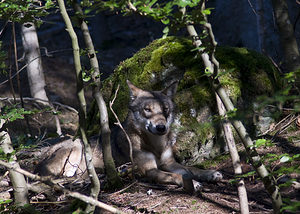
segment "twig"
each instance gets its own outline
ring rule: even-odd
[[[1,36],[9,21],[10,20],[7,20],[0,32],[0,36]]]
[[[14,167],[10,164],[4,161],[0,160],[0,165],[4,166],[9,169],[13,170],[22,174],[29,178],[34,179],[32,180],[40,181],[52,187],[54,187],[54,189],[65,193],[72,197],[76,198],[84,202],[94,205],[111,212],[114,213],[123,213],[123,212],[111,206],[99,201],[92,198],[76,192],[71,191],[62,187],[56,182],[52,181],[51,176],[39,176],[35,174],[33,174],[27,171],[20,168],[16,168]]]
[[[71,111],[76,112],[74,113],[78,114],[78,111],[72,107],[58,102],[53,102],[51,103],[62,107]],[[36,101],[49,102],[50,104],[50,101],[48,101],[38,98],[23,97],[23,100],[26,101]],[[0,101],[6,101],[6,100],[10,102],[10,101],[14,99],[12,98],[7,97],[5,98],[0,98]],[[20,98],[16,98],[17,101],[21,99]]]
[[[292,116],[292,114],[288,114],[288,115],[278,122],[274,127],[274,129],[275,129],[282,123],[288,119],[288,118]]]
[[[4,178],[5,177],[9,174],[9,171],[6,171],[0,178],[1,182]]]
[[[279,129],[274,135],[274,137],[281,134],[283,132],[287,129],[289,125],[297,119],[297,118],[298,117],[293,114],[289,114],[275,125],[274,130],[282,123],[286,123],[284,124],[283,125],[283,126],[279,128]]]
[[[30,201],[30,204],[60,204],[70,202],[68,201]]]
[[[134,181],[133,183],[124,188],[120,190],[110,194],[110,195],[114,195],[119,194],[125,191],[134,185],[137,184],[137,181]]]
[[[66,165],[68,164],[66,163],[70,163],[72,166],[72,164],[73,163],[69,162],[69,158],[70,158],[72,151],[73,153],[73,149],[72,147],[69,153],[65,162],[64,161],[64,166],[62,168],[60,173],[59,174],[60,176],[64,174]]]
[[[134,164],[133,160],[132,151],[132,143],[128,135],[120,122],[118,117],[114,111],[112,107],[113,104],[115,100],[120,86],[118,85],[114,96],[112,100],[112,101],[109,102],[110,109],[112,112],[114,116],[117,121],[115,124],[116,125],[118,125],[124,133],[129,144],[129,153],[132,164]]]
[[[18,57],[17,47],[16,36],[15,27],[15,23],[13,22],[12,26],[13,42],[14,46],[14,50],[15,66],[16,70],[19,70],[17,57]],[[23,109],[24,107],[23,95],[22,93],[21,84],[19,75],[17,72],[17,80],[18,90],[21,102],[21,105]],[[33,136],[31,128],[29,122],[28,116],[25,114],[24,116],[26,123],[27,128],[31,136]]]
[[[155,205],[150,207],[150,211],[151,210],[159,206],[166,201],[166,199],[164,202],[160,202],[156,204]]]
[[[251,2],[252,1],[248,0],[248,2],[253,12],[257,17],[258,15],[255,9],[254,8],[254,7]]]
[[[273,59],[271,56],[267,55],[266,55],[273,65],[273,67],[274,65],[276,69],[277,69],[280,74],[283,74],[283,72],[279,66]]]
[[[12,77],[11,79],[12,73],[12,64],[11,59],[12,53],[11,55],[12,51],[13,35],[11,35],[11,38],[9,47],[8,56],[9,56],[8,59],[9,75],[9,81],[10,89],[14,99],[14,103],[16,103],[15,98],[16,100],[16,96],[13,84]]]
[[[32,59],[31,61],[26,64],[21,68],[18,70],[17,68],[17,72],[8,79],[0,83],[0,86],[5,84],[6,83],[11,79],[13,79],[15,77],[22,71],[32,62],[41,57],[46,56],[48,56],[45,54],[42,55]],[[59,52],[70,51],[73,49],[62,49],[64,50],[59,50],[47,52],[48,55],[50,55],[48,54]]]
[[[290,124],[294,122],[297,118],[294,114],[293,116],[281,129],[278,134],[280,134],[286,130]]]
[[[143,16],[147,15],[137,10],[137,8],[130,2],[132,1],[128,1],[127,3],[129,10],[134,11],[132,12],[136,12],[142,16]]]

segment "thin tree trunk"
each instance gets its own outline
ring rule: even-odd
[[[233,166],[235,175],[237,176],[242,175],[242,170],[240,162],[240,159],[233,135],[230,122],[226,119],[222,124],[224,132],[225,140],[227,144],[230,154],[232,161]],[[242,178],[237,178],[238,180],[237,184],[239,200],[240,210],[242,214],[248,214],[249,212],[247,193],[244,181]],[[216,95],[217,102],[219,114],[224,117],[226,117],[226,109],[218,95]]]
[[[265,167],[256,151],[252,141],[241,121],[235,120],[230,121],[237,132],[243,143],[248,156],[251,162],[257,173],[261,178],[267,191],[271,196],[273,208],[274,213],[280,213],[280,209],[282,205],[281,195],[280,194],[279,189],[274,180]],[[227,111],[233,111],[234,107],[224,88],[221,85],[217,78],[213,79],[210,79],[213,87],[215,91],[222,101]],[[213,54],[209,57],[207,53],[202,53],[201,56],[204,64],[212,73],[214,77],[217,77],[219,70],[219,66]],[[194,38],[194,46],[199,47],[202,43],[193,25],[188,25],[187,29],[191,37]],[[210,40],[211,45],[215,46],[216,44],[213,35],[210,23],[205,23],[205,28],[207,29]]]
[[[229,123],[223,123],[222,125],[224,133],[224,137],[229,149],[234,168],[234,171],[236,175],[240,175],[242,173],[239,161],[239,157],[235,144],[231,128]],[[244,184],[243,180],[240,180],[238,184],[238,191],[241,213],[245,214],[249,213],[247,194]],[[210,61],[210,57],[207,53],[201,53],[201,56],[204,63],[206,67],[210,69],[211,72],[213,72],[215,68],[219,66],[217,60],[215,59],[213,60],[217,63],[215,65]],[[224,106],[219,97],[217,93],[216,92],[216,96],[219,114],[221,115],[225,115],[226,111]],[[198,36],[193,26],[188,24],[187,29],[190,35],[194,38],[198,38]],[[198,48],[203,43],[199,39],[194,42],[194,43]],[[214,72],[217,76],[217,72]],[[214,56],[211,57],[212,58],[214,58]]]
[[[77,96],[80,103],[79,114],[79,127],[84,146],[85,157],[86,165],[90,179],[92,184],[90,196],[96,200],[97,200],[100,189],[100,183],[95,170],[94,166],[92,162],[92,151],[86,135],[86,117],[87,119],[86,103],[84,95],[83,83],[82,78],[82,69],[80,61],[80,57],[78,41],[77,36],[74,30],[70,19],[65,7],[64,0],[58,0],[60,11],[65,23],[72,42],[73,51],[75,68],[76,74],[77,92]],[[85,210],[86,213],[92,213],[95,209],[95,205],[88,204]]]
[[[38,39],[36,29],[33,23],[31,22],[27,22],[22,25],[21,29],[22,33],[22,39],[24,51],[25,53],[26,61],[28,64],[27,69],[27,73],[30,89],[31,95],[33,98],[37,98],[42,100],[44,101],[40,101],[46,105],[48,105],[48,101],[49,101],[45,91],[45,80],[42,65],[40,52]]]
[[[28,192],[27,185],[24,175],[15,171],[16,170],[9,169],[9,174],[10,180],[12,183],[13,188],[14,192],[14,203],[18,206],[24,206],[25,204],[29,204],[28,196]],[[12,143],[9,134],[5,131],[1,131],[0,134],[0,146],[4,153],[8,155],[9,153],[11,156],[9,162],[14,168],[20,168],[19,164],[18,164],[16,156],[11,153],[15,150],[13,150]],[[3,127],[5,121],[2,118],[0,121],[0,129],[2,129],[2,125]]]
[[[256,12],[257,25],[258,39],[260,52],[264,53],[265,55],[266,51],[266,30],[264,14],[264,0],[256,0]]]
[[[283,52],[285,65],[287,70],[287,72],[291,72],[295,71],[300,68],[300,58],[299,49],[294,33],[293,26],[290,20],[288,12],[288,6],[286,0],[272,0],[273,9],[277,26],[279,32],[280,42]]]
[[[206,17],[204,17],[210,41],[211,49],[212,49],[209,56],[206,52],[201,53],[201,57],[206,68],[208,68],[211,73],[216,77],[219,73],[219,63],[215,57],[214,54],[217,44],[214,38],[213,32],[212,31],[211,26],[208,22]],[[242,171],[239,158],[238,151],[237,151],[230,123],[226,120],[222,125],[224,133],[224,139],[227,143],[228,149],[229,149],[234,168],[235,175],[241,175]],[[238,189],[239,201],[240,209],[242,214],[248,214],[249,212],[247,193],[245,187],[244,182],[241,178],[238,183]],[[201,46],[202,42],[199,38],[197,33],[193,26],[194,25],[187,25],[187,30],[190,35],[193,39],[194,44],[197,48]],[[216,100],[218,108],[219,114],[222,116],[226,116],[226,109],[217,93],[216,94]],[[205,3],[202,4],[202,9],[205,9]],[[181,11],[184,15],[185,11],[185,7]]]
[[[56,112],[52,104],[50,103],[45,90],[46,83],[45,82],[44,74],[41,57],[39,44],[36,29],[34,23],[30,22],[27,22],[23,24],[21,29],[22,33],[22,41],[26,60],[27,66],[27,74],[30,88],[31,96],[36,99],[41,103],[45,105],[50,107],[54,113]],[[57,130],[57,134],[60,136],[62,133],[60,124],[58,116],[55,113],[54,118]]]
[[[100,115],[100,121],[102,141],[102,145],[103,159],[108,180],[111,186],[114,188],[120,187],[122,184],[120,177],[118,175],[112,155],[110,139],[111,129],[110,131],[109,125],[108,114],[106,104],[103,98],[101,91],[101,86],[99,66],[91,36],[89,32],[88,26],[84,20],[81,20],[80,26],[83,33],[85,44],[88,50],[88,54],[90,61],[91,66],[93,70],[92,75],[92,79],[93,81],[92,86],[93,96],[97,103]],[[76,12],[83,15],[82,9],[79,4],[73,1],[73,6]]]

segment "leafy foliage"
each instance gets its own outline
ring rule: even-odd
[[[177,31],[184,27],[189,23],[198,24],[205,24],[204,15],[208,15],[212,12],[210,8],[201,8],[201,4],[202,0],[179,0],[171,1],[149,0],[142,1],[138,0],[129,1],[119,0],[111,0],[107,1],[95,0],[96,4],[94,6],[97,10],[106,9],[114,10],[118,10],[127,15],[133,12],[133,11],[140,14],[151,18],[167,26],[163,29],[164,37],[168,35],[170,31]]]
[[[3,0],[5,1],[1,1],[0,8],[0,19],[8,21],[16,22],[20,23],[31,22],[35,22],[36,24],[40,24],[42,23],[40,19],[38,18],[48,14],[47,10],[51,8],[54,4],[53,4],[52,0],[41,1],[29,0]]]
[[[3,119],[7,121],[7,122],[11,122],[16,120],[19,119],[24,119],[24,115],[33,113],[31,111],[27,111],[22,108],[17,107],[17,105],[12,105],[14,106],[5,106],[5,107],[1,109],[1,112],[0,119]]]
[[[287,211],[287,210],[294,213],[298,213],[296,212],[299,211],[300,207],[300,202],[298,201],[291,201],[290,199],[286,198],[283,199],[284,205],[281,209],[281,212]]]
[[[13,157],[15,156],[16,152],[14,149],[11,153],[3,153],[5,152],[1,149],[3,148],[0,148],[0,160],[4,160],[8,162],[10,162],[14,160]]]
[[[2,46],[2,42],[0,40],[0,73],[2,73],[3,72],[4,74],[4,69],[6,68],[5,61],[6,57],[6,53],[5,52],[1,50]]]

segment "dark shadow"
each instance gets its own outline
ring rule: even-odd
[[[300,152],[300,148],[296,146],[295,146],[285,138],[279,136],[275,136],[265,135],[264,137],[269,140],[271,140],[276,143],[276,146],[278,146],[282,148],[284,152],[291,154],[299,154]]]

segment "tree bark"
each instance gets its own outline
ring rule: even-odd
[[[288,6],[286,0],[272,0],[273,9],[278,30],[280,39],[280,43],[283,51],[284,59],[285,64],[287,72],[291,72],[295,71],[300,68],[300,57],[298,45],[295,37],[294,32],[293,26],[290,20],[288,12]],[[298,81],[300,77],[300,76],[298,76]],[[299,83],[298,86],[300,86]]]
[[[65,23],[72,42],[73,51],[75,68],[76,74],[77,96],[80,103],[79,112],[79,128],[84,145],[85,158],[87,170],[92,184],[90,196],[96,200],[97,200],[100,189],[100,183],[95,170],[94,166],[92,162],[92,151],[86,135],[86,117],[87,119],[86,103],[84,95],[84,92],[82,76],[82,69],[80,61],[80,57],[78,41],[77,36],[74,30],[70,19],[65,7],[64,0],[58,0],[60,11]],[[88,203],[88,204],[85,210],[86,213],[92,213],[95,209],[95,205]]]
[[[111,131],[109,127],[108,113],[106,105],[101,92],[101,86],[99,66],[91,36],[89,32],[88,26],[84,20],[80,20],[80,26],[83,33],[84,40],[87,48],[91,66],[93,70],[92,75],[92,86],[93,96],[97,103],[100,115],[100,125],[101,129],[102,145],[103,159],[107,177],[110,185],[114,188],[117,188],[123,185],[120,178],[118,175],[112,155],[111,147],[110,138]],[[82,10],[79,4],[73,1],[73,6],[76,12],[83,16]]]
[[[24,206],[25,204],[29,204],[28,193],[27,184],[23,174],[16,172],[15,170],[9,169],[9,174],[10,180],[12,183],[13,188],[14,192],[14,201],[15,205],[20,206]],[[11,153],[15,150],[13,150],[12,143],[9,134],[5,131],[1,131],[0,134],[0,146],[4,153],[8,155],[10,154],[11,156],[9,162],[9,164],[13,166],[15,168],[20,168],[19,164],[18,164],[16,156]],[[2,127],[5,121],[2,118],[0,121],[0,129],[2,129]]]
[[[41,100],[43,104],[48,105],[48,101],[49,101],[45,91],[45,80],[42,65],[38,39],[36,29],[33,23],[31,22],[27,22],[22,25],[21,29],[22,33],[22,40],[27,64],[27,73],[30,89],[31,95],[33,98],[37,98]]]

